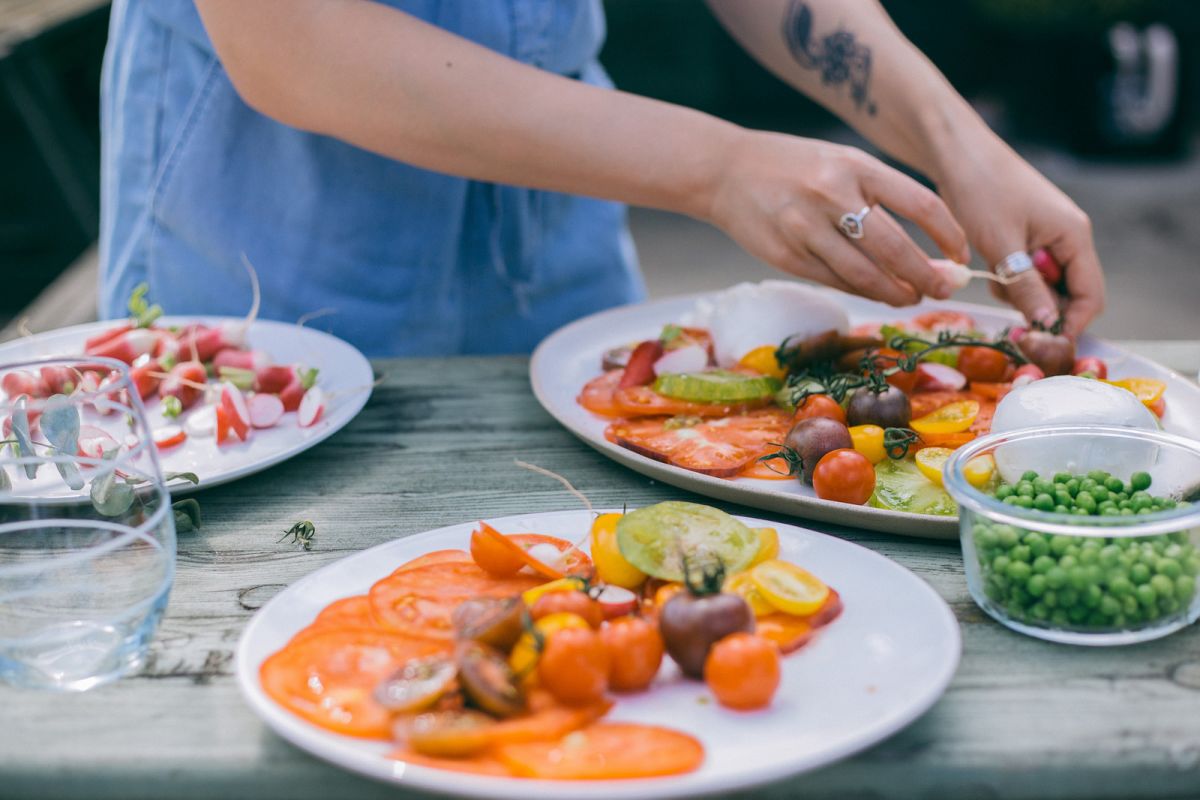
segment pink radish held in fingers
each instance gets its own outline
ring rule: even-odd
[[[167,425],[154,431],[154,442],[158,449],[162,450],[171,448],[183,443],[187,438],[187,434],[179,425]]]
[[[157,332],[149,329],[137,328],[125,332],[87,351],[87,355],[111,358],[130,364],[140,356],[153,352],[158,344],[159,337]]]
[[[228,381],[221,383],[220,408],[225,410],[231,428],[241,440],[246,441],[251,425],[250,413],[243,393],[234,385]]]
[[[255,374],[254,391],[261,393],[278,394],[284,391],[294,381],[299,382],[295,368],[289,365],[269,365],[257,369]],[[299,401],[297,397],[297,406]]]
[[[325,408],[325,399],[323,391],[318,387],[314,386],[305,392],[298,408],[298,422],[301,427],[310,427],[318,422],[322,418]]]
[[[252,395],[247,404],[249,408],[250,420],[253,427],[260,429],[271,428],[279,422],[285,412],[284,405],[278,396],[271,394],[259,393]]]
[[[159,388],[159,392],[162,397],[176,397],[179,401],[182,409],[187,410],[202,396],[207,380],[207,374],[202,364],[195,361],[185,361],[175,365],[163,380]]]
[[[245,370],[257,371],[269,365],[269,356],[261,350],[246,351],[229,348],[225,348],[216,354],[213,360],[213,364],[219,371],[221,367]]]

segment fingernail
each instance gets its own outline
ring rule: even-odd
[[[1033,319],[1045,326],[1050,326],[1056,323],[1058,319],[1058,313],[1052,308],[1044,307],[1033,313]]]

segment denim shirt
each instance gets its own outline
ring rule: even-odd
[[[238,96],[214,52],[192,0],[114,0],[102,84],[102,199],[100,305],[103,317],[124,316],[126,298],[138,282],[149,281],[152,299],[173,314],[243,315],[252,299],[242,254],[254,265],[262,285],[262,317],[291,321],[321,309],[333,309],[315,325],[339,335],[372,356],[526,352],[556,327],[590,312],[640,299],[644,292],[622,204],[461,179],[383,158],[336,139],[287,127],[251,109]],[[520,61],[597,85],[611,85],[596,59],[605,32],[601,0],[387,0],[389,5]]]

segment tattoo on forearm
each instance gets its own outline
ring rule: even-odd
[[[876,106],[869,94],[871,71],[871,50],[857,41],[854,33],[842,28],[817,39],[813,31],[813,13],[809,4],[800,0],[791,0],[783,22],[782,30],[785,41],[794,59],[804,68],[819,70],[823,84],[841,92],[841,86],[848,84],[850,96],[857,108],[871,115],[876,114]]]

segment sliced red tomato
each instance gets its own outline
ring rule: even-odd
[[[391,713],[376,702],[374,692],[377,685],[407,661],[449,651],[450,644],[374,630],[332,628],[294,641],[265,660],[260,669],[260,678],[264,691],[282,706],[318,726],[349,736],[385,739],[391,736]]]
[[[592,412],[604,416],[621,416],[621,409],[616,405],[614,393],[621,380],[622,370],[609,371],[589,381],[583,388],[577,400],[583,407]]]
[[[507,745],[497,748],[498,758],[517,776],[555,780],[597,780],[645,778],[686,773],[699,768],[704,758],[704,747],[698,740],[688,734],[668,728],[630,723],[596,723],[572,734],[569,744],[559,741]]]
[[[909,320],[908,325],[919,330],[936,333],[944,330],[965,332],[975,330],[977,322],[969,315],[961,312],[946,310],[937,310],[923,313],[916,316]]]
[[[544,578],[522,574],[504,578],[493,578],[473,563],[445,562],[413,568],[396,573],[377,582],[369,592],[372,614],[376,622],[385,629],[413,636],[448,641],[453,635],[452,614],[455,608],[465,600],[477,597],[491,597],[502,598],[514,596],[544,582]]]
[[[396,574],[408,570],[432,564],[449,563],[472,563],[472,558],[467,551],[459,549],[445,549],[431,552],[413,559],[399,566],[392,574]]]
[[[557,537],[534,533],[517,533],[507,537],[518,545],[526,552],[536,544],[548,544],[554,547],[564,555],[562,559],[561,570],[554,570],[558,574],[551,575],[527,561],[532,568],[544,575],[555,579],[570,575],[578,575],[582,576],[591,575],[593,571],[593,565],[589,556],[581,550],[575,547],[570,541]]]
[[[651,458],[690,470],[720,477],[731,477],[739,473],[761,454],[770,443],[782,441],[790,425],[790,416],[778,408],[764,410],[703,422],[687,427],[672,427],[663,419],[620,421],[610,426],[608,436],[620,445]]]
[[[1012,388],[1011,382],[984,382],[974,381],[969,384],[969,392],[997,402],[1004,397]]]

